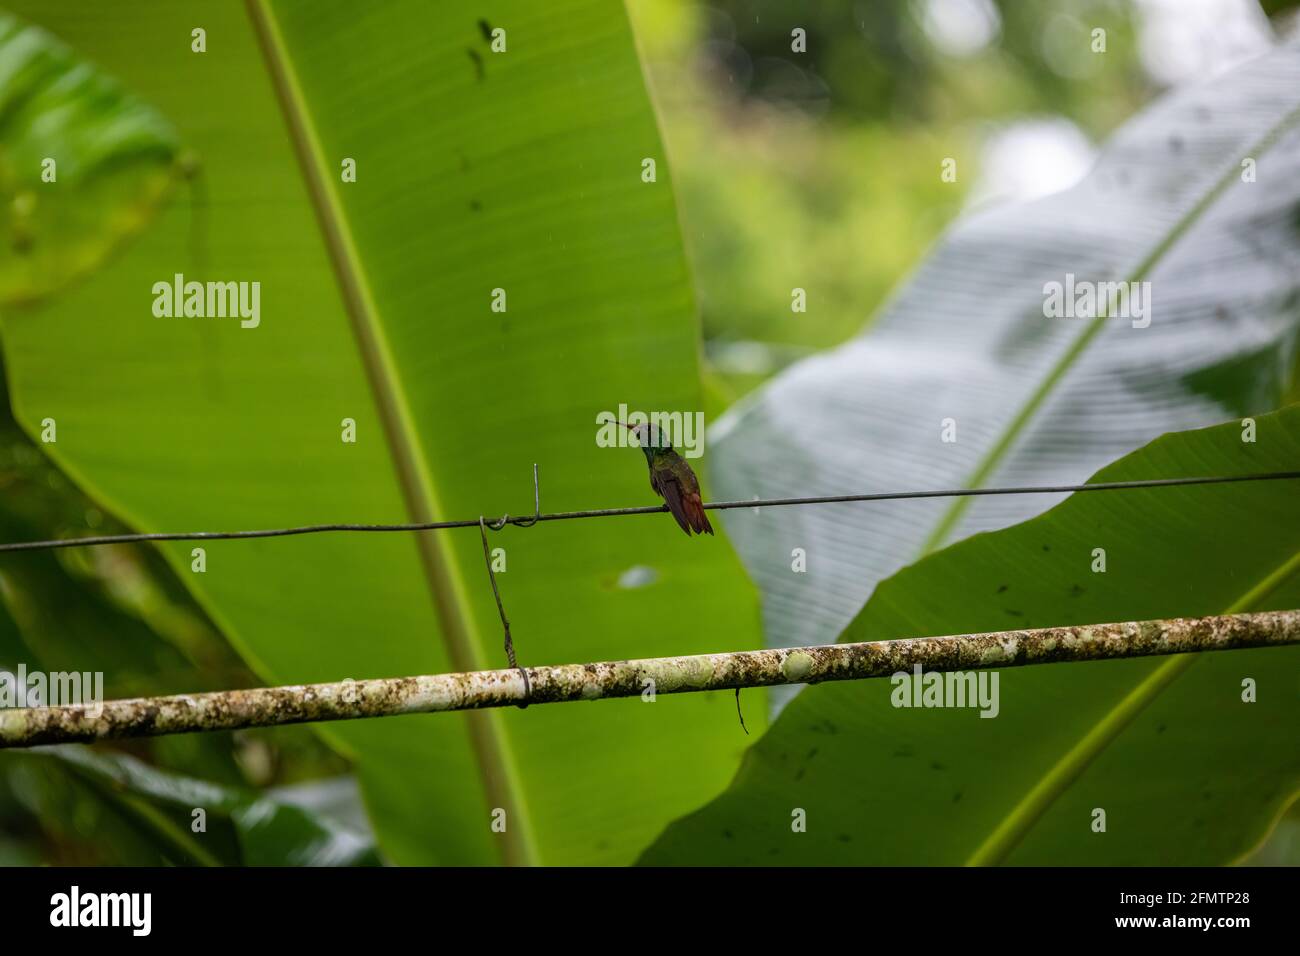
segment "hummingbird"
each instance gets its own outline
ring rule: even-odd
[[[649,467],[651,488],[663,499],[679,525],[688,536],[693,533],[713,535],[713,530],[703,508],[698,479],[690,466],[655,426],[648,422],[633,426],[619,421],[623,427],[627,428],[645,456]]]

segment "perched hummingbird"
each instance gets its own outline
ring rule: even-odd
[[[633,426],[618,422],[627,428],[645,455],[649,467],[651,488],[664,500],[679,525],[688,536],[692,533],[713,535],[713,530],[704,511],[697,477],[687,462],[661,434],[657,428],[648,422]]]

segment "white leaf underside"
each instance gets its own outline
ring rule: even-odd
[[[1296,364],[1300,307],[1300,49],[1281,48],[1223,78],[1167,97],[1118,131],[1088,177],[1073,189],[1033,203],[995,208],[963,222],[947,235],[866,333],[845,345],[792,367],[718,423],[711,436],[717,497],[725,500],[953,487],[1083,482],[1098,468],[1166,432],[1199,427],[1276,407]],[[833,642],[881,580],[920,557],[955,502],[940,499],[725,512],[726,526],[762,592],[768,646]],[[1153,302],[1149,328],[1113,317],[1068,361],[1090,320],[1043,317],[1044,283],[1064,280],[1067,272],[1092,281],[1150,280]],[[1012,524],[1044,511],[1063,496],[1022,495],[968,499],[939,544]],[[807,550],[807,573],[791,572],[791,549]],[[957,442],[941,442],[941,421],[956,419]],[[1256,183],[1241,181],[1241,161],[1256,159]],[[1205,386],[1216,370],[1237,364],[1222,386]]]

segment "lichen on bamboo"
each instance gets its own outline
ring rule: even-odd
[[[513,669],[276,687],[109,701],[99,704],[0,709],[0,748],[400,715],[638,696],[651,686],[657,695],[884,677],[919,666],[926,671],[972,670],[1300,644],[1300,609],[1249,614],[1047,628],[639,660],[529,667],[527,686],[521,670]]]

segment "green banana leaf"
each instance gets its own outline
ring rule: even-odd
[[[1239,862],[1244,866],[1300,866],[1300,801],[1296,801],[1282,817],[1268,838],[1247,857]]]
[[[218,688],[248,676],[231,651],[195,619],[194,612],[158,593],[144,555],[124,545],[110,550],[0,554],[0,670],[99,672],[105,676],[104,692],[112,696],[139,696]],[[155,865],[168,862],[202,862],[205,841],[214,852],[233,844],[213,837],[193,844],[175,837],[184,828],[146,786],[125,797],[119,785],[107,786],[101,777],[73,777],[66,765],[50,760],[35,761],[18,751],[0,751],[0,790],[16,786],[39,827],[56,832],[60,842],[52,862],[96,862]],[[74,493],[7,418],[7,403],[0,399],[0,540],[29,540],[79,526],[94,506]],[[258,813],[269,832],[266,842],[248,840],[241,852],[225,854],[225,862],[351,861],[354,840],[325,841],[318,827],[303,826],[300,813]],[[187,775],[243,783],[230,734],[155,739],[147,744],[152,761]],[[0,799],[0,818],[7,817],[11,829],[32,839],[37,828],[14,824],[29,815]],[[240,805],[254,805],[251,797],[241,796]],[[142,763],[138,776],[151,770]]]
[[[1119,661],[1012,668],[1000,672],[998,714],[986,720],[975,709],[894,707],[892,680],[818,685],[799,693],[750,752],[727,794],[670,827],[642,858],[646,863],[1215,865],[1229,863],[1252,851],[1300,788],[1298,646]],[[1042,516],[1007,529],[973,536],[884,581],[841,638],[854,641],[1300,607],[1300,481],[1286,481],[1078,493]],[[1243,442],[1240,422],[1165,436],[1097,473],[1096,482],[1300,469],[1300,405],[1258,418],[1255,443]],[[806,811],[807,832],[791,832],[792,809]],[[1105,810],[1106,832],[1093,832],[1093,812]],[[1243,701],[1245,679],[1256,684],[1254,703]],[[1094,572],[1097,548],[1105,549],[1105,572]]]
[[[111,548],[29,553],[0,553],[0,603],[16,621],[12,652],[0,644],[0,665],[24,662],[32,669],[103,671],[112,696],[136,696],[216,689],[250,679],[248,671],[174,584],[174,576],[150,548],[124,545]],[[92,500],[79,493],[46,458],[10,417],[4,375],[0,375],[0,542],[126,531],[107,520]]]
[[[13,6],[107,68],[168,115],[198,154],[207,188],[200,264],[191,254],[192,210],[173,207],[106,272],[38,312],[0,317],[15,414],[33,435],[51,417],[59,430],[48,454],[118,517],[143,530],[265,527],[340,521],[383,522],[531,512],[535,462],[545,510],[657,503],[636,450],[596,447],[596,416],[625,402],[633,409],[691,411],[700,407],[696,324],[665,159],[623,9],[603,2],[499,3],[483,16],[451,2],[218,4],[197,14],[172,4],[134,0],[104,7],[20,2]],[[729,694],[461,715],[431,715],[333,725],[322,730],[355,764],[384,853],[399,863],[627,863],[671,820],[720,792],[735,771],[744,741]],[[194,573],[189,543],[165,549],[175,571],[267,684],[503,667],[502,635],[477,529],[419,535],[332,535],[206,544],[206,571]],[[686,539],[666,514],[619,520],[553,523],[491,535],[508,562],[498,579],[521,659],[527,665],[751,647],[760,642],[755,596],[724,539]],[[260,323],[252,329],[235,318],[158,318],[151,309],[152,287],[181,273],[188,280],[261,282]],[[490,310],[494,288],[506,289],[508,312]],[[194,27],[206,29],[207,52],[191,52]],[[642,181],[643,158],[657,159],[657,182]],[[505,28],[507,52],[494,53],[487,37]],[[342,420],[356,422],[356,442],[342,442]],[[356,160],[356,182],[341,179],[346,158]]]
[[[795,365],[719,421],[711,432],[718,497],[734,500],[999,485],[1070,484],[1162,434],[1276,409],[1294,386],[1300,355],[1300,43],[1292,42],[1232,72],[1165,96],[1114,134],[1091,173],[1075,188],[1036,202],[977,211],[953,228],[861,338]],[[942,544],[1029,518],[1061,499],[1047,495],[726,512],[726,525],[763,595],[767,642],[772,646],[833,642],[884,578]],[[1045,316],[1048,283],[1067,284],[1069,275],[1079,282],[1147,282],[1146,315],[1090,319]],[[806,552],[807,573],[790,573],[791,550]]]
[[[150,220],[179,177],[181,165],[175,131],[162,116],[50,35],[0,10],[0,306],[31,303],[94,269],[118,246]]]
[[[44,297],[99,266],[153,215],[180,171],[174,130],[163,118],[48,33],[0,12],[0,250],[0,303],[12,308]],[[98,551],[0,555],[0,669],[75,670],[108,673],[113,694],[131,696],[215,687],[243,668],[193,612],[158,589],[155,558],[133,547]],[[59,844],[41,850],[50,862],[160,863],[176,859],[175,828],[163,815],[132,799],[140,812],[122,813],[127,802],[116,789],[73,779],[65,767],[8,752],[0,756],[0,789],[23,797],[0,801],[0,815],[13,827],[27,804],[42,827],[60,829]],[[73,529],[109,530],[95,505],[73,490],[11,420],[5,378],[0,375],[0,541],[52,537]],[[214,735],[178,748],[159,741],[149,749],[169,763],[199,764],[238,779],[229,735]],[[283,823],[276,823],[267,846],[285,863]],[[25,832],[13,846],[35,848],[35,826]],[[316,835],[303,831],[304,853]]]
[[[254,793],[166,772],[125,754],[71,745],[38,749],[18,759],[43,765],[26,783],[26,791],[39,790],[44,820],[86,817],[87,803],[76,804],[79,784],[102,796],[109,809],[94,804],[85,829],[129,825],[144,839],[143,860],[126,861],[192,865],[317,866],[379,865],[380,859],[369,835],[303,805],[310,799],[301,791],[281,796]],[[124,842],[119,838],[112,841],[116,848]],[[60,772],[73,780],[59,779]]]

